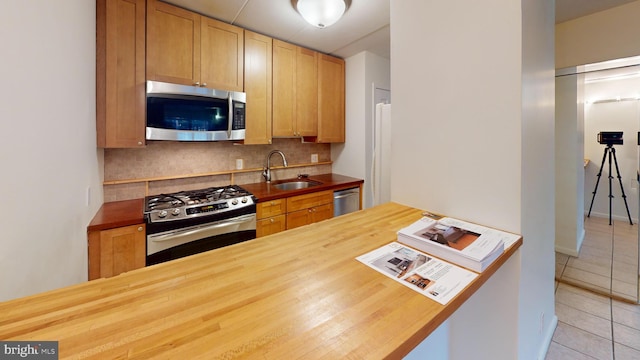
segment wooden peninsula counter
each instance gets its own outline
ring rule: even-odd
[[[369,359],[400,358],[407,354],[451,315],[503,265],[522,243],[521,238],[445,307],[356,261],[356,257],[396,240],[396,231],[421,218],[421,210],[393,203],[383,205],[281,233],[122,274],[113,278],[96,280],[36,295],[0,303],[0,340],[58,340],[60,358],[113,358],[222,359],[245,358],[272,359]]]

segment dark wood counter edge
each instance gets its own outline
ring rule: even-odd
[[[293,190],[278,190],[271,185],[279,182],[293,180],[289,179],[277,180],[270,184],[264,182],[248,184],[241,184],[239,185],[252,193],[256,198],[259,203],[283,198],[317,192],[321,191],[346,189],[356,187],[361,187],[364,182],[364,180],[337,174],[321,174],[317,175],[311,175],[305,180],[321,182],[321,185],[313,186],[308,188]]]
[[[510,258],[523,243],[523,239],[521,236],[512,246],[507,249],[488,267],[464,290],[449,303],[443,307],[445,307],[444,311],[440,312],[429,322],[397,348],[396,350],[385,357],[385,359],[397,359],[402,358],[408,354],[444,322],[463,304]]]
[[[323,184],[316,186],[304,189],[284,191],[275,189],[265,182],[239,185],[245,188],[256,196],[258,202],[263,202],[298,195],[327,190],[338,190],[361,186],[364,182],[364,180],[337,174],[329,173],[330,174],[310,175],[308,179],[320,182]],[[90,223],[87,228],[87,232],[105,230],[120,227],[144,223],[144,199],[138,199],[109,202],[104,203],[100,208]]]
[[[128,200],[104,203],[93,218],[87,228],[87,232],[105,230],[120,227],[145,223],[143,215],[144,209],[144,199],[134,199],[132,200]]]

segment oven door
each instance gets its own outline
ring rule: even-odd
[[[168,231],[147,235],[147,253],[146,264],[147,266],[183,257],[249,240],[256,238],[256,216],[254,212],[253,214],[243,215],[236,217]]]

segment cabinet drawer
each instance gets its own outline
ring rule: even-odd
[[[256,228],[256,236],[259,237],[265,236],[276,233],[286,230],[286,217],[284,214],[272,217],[261,219],[257,221]]]
[[[256,215],[258,219],[262,219],[286,213],[286,207],[287,203],[285,199],[279,199],[256,204],[257,213]]]
[[[318,192],[302,195],[287,198],[287,212],[293,212],[299,210],[321,205],[328,204],[333,202],[333,191],[330,190]]]

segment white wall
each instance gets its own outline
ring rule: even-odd
[[[86,227],[102,202],[101,173],[102,154],[96,150],[95,129],[95,2],[83,0],[48,1],[36,0],[5,1],[0,4],[0,41],[2,48],[0,120],[3,128],[0,144],[0,163],[3,169],[0,179],[0,189],[3,203],[0,209],[0,284],[0,301],[23,296],[83,281],[87,279],[87,250]],[[86,206],[87,190],[91,188],[91,204]]]
[[[638,55],[640,54],[640,20],[640,0],[572,20],[561,23],[556,26],[556,65],[557,69]]]
[[[555,131],[556,161],[555,165],[556,177],[556,229],[555,250],[568,255],[577,256],[585,236],[584,223],[585,192],[584,147],[584,74],[570,74],[556,77],[556,101],[555,114],[556,124]]]
[[[373,198],[372,181],[371,175],[373,126],[374,119],[373,86],[390,89],[390,60],[371,53],[364,51],[346,59],[345,78],[346,108],[346,142],[342,144],[332,144],[332,171],[339,174],[364,179],[363,194],[363,208],[372,207]]]
[[[499,322],[490,318],[495,313],[488,295],[481,293],[468,300],[466,311],[484,315],[484,321],[475,323],[454,314],[450,324],[452,346],[466,346],[463,339],[471,327],[477,337],[473,343],[483,349],[494,347],[493,351],[474,352],[478,347],[457,348],[452,358],[497,359],[534,359],[545,352],[554,328],[554,233],[555,223],[554,200],[554,1],[524,0],[520,3],[495,0],[476,2],[456,0],[444,2],[391,1],[391,89],[393,94],[392,171],[392,200],[401,203],[523,234],[524,244],[520,253],[498,276],[512,280],[493,286],[492,296],[513,298],[511,306],[504,309]]]

